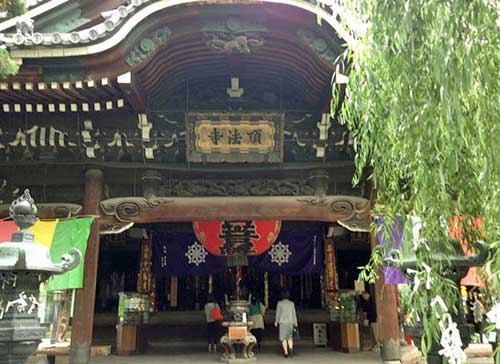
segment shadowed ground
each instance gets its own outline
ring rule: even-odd
[[[257,353],[257,363],[269,364],[282,363],[309,364],[371,364],[380,363],[380,359],[379,353],[369,352],[365,352],[349,354],[335,352],[327,348],[318,348],[308,344],[299,344],[296,350],[297,354],[294,358],[285,358],[280,354],[278,343],[266,342],[261,353]],[[90,364],[172,364],[184,363],[217,364],[221,363],[220,358],[220,353],[210,353],[206,352],[204,346],[200,343],[196,343],[193,347],[189,347],[186,343],[178,343],[176,346],[171,344],[165,347],[160,346],[150,349],[146,355],[124,356],[93,357]],[[68,358],[66,357],[58,357],[55,364],[68,364]],[[27,364],[37,364],[37,359],[31,357]]]

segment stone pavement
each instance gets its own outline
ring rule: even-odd
[[[313,351],[304,351],[293,358],[285,358],[275,353],[264,353],[257,355],[257,359],[256,363],[269,364],[287,363],[294,364],[369,364],[380,363],[379,356],[375,353],[365,353],[349,354],[337,353],[322,349],[318,349]],[[111,356],[107,358],[95,358],[92,362],[92,364],[168,364],[188,363],[207,364],[221,364],[220,356],[212,353],[176,354],[172,353],[167,355],[155,354],[151,354],[142,356],[126,357],[121,357]]]
[[[261,353],[256,354],[257,359],[256,364],[288,364],[377,364],[381,362],[379,354],[372,352],[365,352],[349,354],[335,352],[327,348],[317,348],[310,346],[298,346],[296,356],[292,358],[285,358],[280,355],[278,345],[274,346],[266,345]],[[93,357],[90,364],[186,364],[190,363],[203,364],[220,364],[220,353],[215,354],[202,351],[200,347],[189,350],[186,346],[182,345],[177,348],[161,348],[155,349],[144,355],[125,356]],[[55,364],[68,364],[68,358],[66,357],[58,357]],[[36,358],[31,358],[28,364],[37,364]]]

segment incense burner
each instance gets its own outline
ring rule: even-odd
[[[253,322],[247,320],[243,321],[243,314],[249,315],[249,302],[242,300],[234,300],[229,303],[228,311],[233,315],[233,321],[225,322],[222,324],[227,329],[227,333],[221,338],[220,342],[225,351],[221,360],[229,364],[238,363],[249,363],[255,361],[255,356],[253,350],[257,342],[255,336],[251,334],[250,330],[253,326]],[[241,348],[239,352],[237,352],[235,345],[239,345]]]

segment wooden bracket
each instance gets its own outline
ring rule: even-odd
[[[145,112],[147,103],[146,98],[146,94],[142,88],[136,77],[130,71],[118,76],[117,81],[119,86],[128,102],[136,112],[141,113]]]

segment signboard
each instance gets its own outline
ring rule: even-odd
[[[269,162],[274,163],[282,161],[282,153],[283,115],[276,113],[189,113],[187,117],[188,140],[187,147],[187,160],[193,162],[208,162],[217,163],[221,162],[242,163],[248,162],[255,163]]]
[[[333,239],[325,239],[325,252],[326,274],[326,289],[329,294],[335,291],[339,288],[336,266],[336,259],[334,246]]]
[[[281,230],[281,220],[248,220],[246,221],[197,221],[193,222],[193,229],[197,238],[210,253],[214,255],[228,256],[241,255],[259,255],[267,251],[276,240]]]

